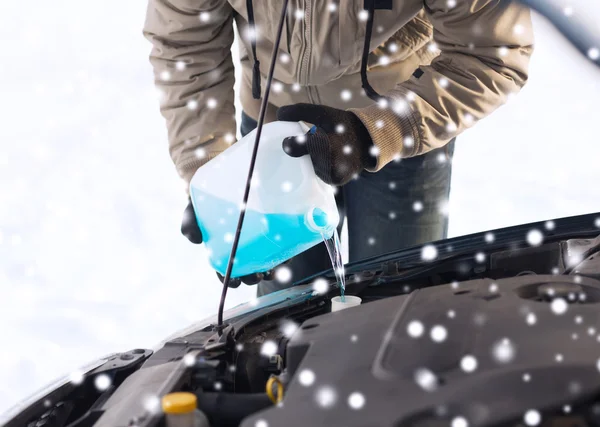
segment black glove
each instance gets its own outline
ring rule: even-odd
[[[188,204],[184,211],[181,227],[181,233],[192,243],[197,244],[201,244],[203,240],[202,234],[197,222],[193,206],[191,200],[188,200]],[[238,278],[231,278],[228,287],[233,288],[239,287],[242,282],[248,285],[256,285],[262,280],[272,280],[274,271],[272,270],[264,273],[256,273]],[[223,283],[224,278],[221,274],[217,272],[218,279]]]
[[[376,164],[376,154],[369,132],[358,117],[351,112],[324,106],[309,104],[296,104],[279,108],[277,112],[277,119],[283,121],[303,121],[315,125],[310,132],[301,138],[295,137],[286,138],[283,142],[283,150],[292,157],[298,157],[309,154],[311,158],[315,172],[319,178],[328,184],[337,186],[346,184],[366,168],[373,168]]]

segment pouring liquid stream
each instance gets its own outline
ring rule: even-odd
[[[345,302],[345,273],[342,258],[341,246],[338,231],[335,229],[331,238],[326,238],[324,234],[322,234],[323,240],[326,246],[340,289],[341,302]]]

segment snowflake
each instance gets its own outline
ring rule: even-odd
[[[348,405],[353,409],[357,410],[362,408],[365,404],[366,399],[365,398],[363,394],[359,392],[354,392],[348,396]]]
[[[447,159],[447,157],[445,153],[438,153],[436,158],[439,164],[440,163],[445,163]]]
[[[569,17],[573,15],[574,14],[574,10],[573,7],[569,6],[567,6],[563,8],[563,12],[565,16]]]
[[[274,341],[270,340],[266,340],[263,344],[261,348],[261,354],[269,357],[274,356],[277,352],[278,350],[277,345]]]
[[[521,24],[516,24],[513,29],[513,32],[518,35],[520,35],[524,33],[525,31],[525,27]]]
[[[383,66],[385,66],[389,65],[390,61],[390,58],[388,56],[384,55],[379,58],[379,64]]]
[[[207,12],[201,12],[199,15],[199,17],[200,21],[205,23],[209,21],[210,19],[210,14]]]
[[[599,59],[600,57],[600,49],[596,47],[593,47],[589,49],[587,54],[590,59],[594,60],[594,61]]]
[[[283,84],[280,82],[275,82],[272,84],[272,88],[274,92],[275,93],[281,93],[283,90]]]
[[[457,125],[453,122],[451,122],[446,125],[446,131],[450,133],[453,133],[457,131]]]
[[[407,332],[409,336],[413,338],[417,338],[421,337],[424,332],[424,326],[420,321],[414,320],[408,324],[407,328]]]
[[[146,395],[142,400],[142,405],[146,411],[151,412],[149,413],[155,414],[159,413],[161,409],[161,402],[158,396],[154,395]]]
[[[568,303],[562,298],[556,298],[552,300],[551,305],[551,309],[553,313],[557,315],[561,315],[565,313],[567,311],[568,307]]]
[[[95,388],[99,391],[104,391],[108,389],[111,386],[112,382],[111,378],[106,374],[100,374],[95,377],[94,382]]]
[[[335,131],[336,133],[341,134],[345,132],[345,126],[342,124],[338,124],[337,126],[336,124]]]
[[[456,416],[458,417],[454,417],[451,421],[451,427],[467,427],[469,426],[468,422],[465,417],[460,416]]]
[[[389,183],[388,186],[390,190],[394,190],[396,187],[396,183],[392,181],[392,182]]]
[[[526,425],[531,426],[535,426],[539,424],[541,420],[541,416],[539,412],[535,410],[528,410],[524,415],[524,421]]]
[[[368,240],[368,244],[371,246],[375,245],[376,241],[377,240],[373,237],[369,237]]]
[[[370,147],[369,152],[371,156],[376,157],[379,155],[380,151],[378,147],[374,145]]]
[[[257,420],[255,424],[255,427],[269,427],[267,421],[263,419],[259,419],[261,420]]]
[[[216,381],[213,386],[215,390],[220,391],[222,388],[222,383],[218,381]]]
[[[295,10],[294,15],[296,19],[303,19],[304,17],[304,11],[300,8]]]
[[[424,245],[421,251],[421,259],[424,261],[432,261],[436,259],[438,255],[438,251],[437,251],[436,247],[431,244]]]
[[[323,386],[317,391],[316,396],[316,400],[319,406],[325,408],[329,408],[333,406],[336,402],[337,398],[337,394],[333,388],[329,386]]]
[[[306,387],[310,386],[314,383],[315,379],[315,375],[313,371],[309,369],[303,369],[299,374],[299,380],[300,384]]]
[[[343,101],[350,101],[352,98],[352,93],[351,91],[346,89],[341,91],[340,96]]]
[[[505,46],[503,46],[498,48],[498,52],[499,56],[504,57],[508,55],[509,51],[509,49]]]
[[[213,98],[209,98],[207,101],[207,106],[209,109],[213,109],[216,108],[217,104],[217,101]]]
[[[489,292],[494,293],[496,293],[498,290],[498,285],[495,283],[491,283],[489,287]]]
[[[562,354],[556,354],[555,358],[556,362],[561,363],[563,360],[564,359]]]
[[[528,373],[524,373],[522,377],[522,380],[525,382],[529,382],[531,379],[531,375]]]
[[[549,220],[551,221],[546,221],[545,226],[546,229],[549,230],[553,230],[555,229],[555,225],[554,221],[553,221]]]
[[[575,317],[575,322],[576,324],[580,324],[584,321],[583,320],[582,316],[579,315]]]
[[[352,147],[350,145],[346,144],[343,148],[343,153],[347,155],[350,155],[348,154],[352,153]]]
[[[578,339],[578,335],[577,333],[573,333],[571,336],[571,337],[573,340],[577,340]]]
[[[234,237],[233,233],[229,232],[228,232],[224,234],[224,241],[227,243],[232,243],[234,239]]]
[[[415,201],[412,206],[413,210],[416,212],[421,212],[423,209],[423,203],[420,201]]]
[[[406,136],[403,141],[403,145],[408,148],[412,147],[414,144],[414,139],[410,136]]]
[[[193,366],[196,362],[196,355],[193,353],[188,353],[183,357],[183,361],[184,365],[189,367]]]
[[[235,136],[231,133],[227,133],[224,135],[224,139],[227,144],[232,144],[235,140]]]
[[[335,12],[337,9],[337,4],[333,2],[330,2],[328,5],[328,10],[331,12]]]
[[[505,364],[510,362],[514,359],[515,355],[515,347],[509,339],[505,338],[493,344],[492,351],[492,355],[495,360],[499,363]]]
[[[430,44],[429,42],[428,48],[427,46],[428,51],[433,53],[438,51],[439,49],[436,43],[432,42]]]
[[[291,338],[298,329],[298,324],[292,321],[288,321],[284,322],[281,328],[281,330],[283,333],[287,338]]]
[[[292,278],[292,272],[290,268],[286,266],[279,266],[275,271],[275,277],[278,282],[283,283],[289,283]]]
[[[392,107],[392,110],[397,114],[402,114],[407,112],[409,106],[406,100],[398,100],[396,101],[395,101]]]
[[[477,254],[476,252],[475,258],[476,262],[481,263],[485,262],[486,256],[483,252],[478,252]]]
[[[298,143],[302,144],[306,142],[306,135],[302,134],[300,135],[295,136],[295,141]]]
[[[294,83],[292,86],[292,91],[297,92],[299,92],[301,88],[300,84],[298,83]]]
[[[398,45],[396,43],[392,42],[387,47],[388,51],[392,53],[393,53],[397,52],[398,48]]]
[[[369,16],[369,15],[368,11],[363,9],[363,10],[360,11],[358,15],[359,20],[364,22],[364,21],[368,20]]]
[[[290,59],[290,56],[286,53],[281,53],[279,59],[280,57],[280,61],[285,64],[289,63]]]
[[[436,325],[431,329],[430,334],[431,339],[435,342],[442,342],[446,340],[447,336],[447,330],[444,326],[440,325]]]
[[[538,246],[542,244],[544,239],[542,232],[536,229],[531,229],[527,234],[526,239],[530,246]]]
[[[532,325],[536,324],[537,320],[537,318],[535,314],[533,313],[529,313],[526,317],[526,322],[528,325]]]
[[[384,126],[385,125],[383,120],[377,120],[375,124],[376,127],[379,128],[383,128]]]
[[[389,105],[389,103],[387,99],[383,98],[379,100],[378,99],[377,103],[379,107],[379,108],[384,109],[388,107]]]
[[[236,351],[240,352],[243,351],[244,347],[242,343],[238,343],[237,345],[236,343]]]
[[[358,341],[358,336],[355,334],[354,333],[351,337],[351,342],[355,343],[356,342]]]
[[[454,310],[450,310],[447,312],[447,316],[450,318],[454,318],[456,314]]]
[[[396,218],[397,214],[395,212],[391,211],[390,213],[389,211],[389,219],[394,220]]]
[[[165,70],[160,73],[160,79],[164,81],[169,81],[171,77],[171,73],[169,71]]]
[[[435,374],[431,371],[425,368],[420,368],[415,371],[414,377],[415,381],[420,387],[426,391],[433,391],[437,388],[438,380]]]
[[[286,193],[290,192],[293,188],[293,184],[292,183],[288,181],[284,181],[281,185],[281,190]]]
[[[456,5],[456,0],[447,0],[447,7],[450,8],[450,9],[455,7]]]
[[[440,78],[438,82],[441,88],[447,88],[449,84],[449,82],[447,78]]]
[[[465,125],[470,126],[474,123],[475,119],[473,118],[475,117],[468,113],[463,117],[463,118]]]
[[[589,328],[588,329],[588,335],[592,336],[595,335],[596,331],[595,328],[591,327]]]
[[[185,62],[183,61],[177,61],[175,65],[175,67],[178,71],[182,71],[185,70],[186,66],[187,66]]]
[[[79,370],[72,372],[69,376],[69,381],[75,385],[79,385],[83,383],[85,377],[83,372]]]
[[[318,294],[324,294],[328,292],[329,288],[329,283],[323,278],[318,278],[313,282],[312,286],[313,290]]]
[[[571,411],[571,406],[569,405],[564,405],[563,407],[563,411],[566,413],[570,413]]]
[[[470,355],[465,355],[461,360],[460,365],[462,370],[468,373],[475,371],[478,365],[477,359],[474,356]]]
[[[198,101],[196,100],[189,100],[186,105],[188,109],[192,110],[196,110],[198,107]]]

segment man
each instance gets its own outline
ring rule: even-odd
[[[309,154],[318,177],[339,188],[336,196],[341,215],[348,220],[350,262],[447,237],[447,217],[443,210],[450,191],[451,163],[455,136],[496,109],[525,84],[534,39],[528,9],[502,0],[291,0],[282,36],[266,120],[304,121],[315,125],[317,131],[306,136],[306,141],[286,140],[283,147],[292,156]],[[234,37],[234,20],[241,36],[241,61],[243,76],[240,93],[243,110],[241,133],[246,134],[256,126],[261,96],[283,2],[279,0],[149,0],[144,33],[154,46],[151,55],[158,87],[164,92],[160,109],[167,122],[171,156],[181,177],[188,183],[195,171],[233,143],[236,129],[234,105],[234,68],[230,52]],[[280,284],[271,273],[242,278],[247,284],[259,283],[259,295],[289,286],[292,282],[331,267],[324,245],[319,245],[287,262],[294,280]],[[194,244],[203,242],[190,204],[185,211],[182,231]]]

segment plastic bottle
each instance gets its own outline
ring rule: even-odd
[[[165,414],[167,427],[211,427],[206,415],[197,409],[197,398],[193,393],[185,392],[176,392],[165,395],[162,399],[162,409]]]
[[[283,138],[306,134],[307,128],[296,122],[272,122],[263,127],[255,168],[244,221],[232,273],[232,277],[267,271],[298,254],[331,237],[339,221],[333,188],[322,181],[316,176],[309,156],[295,158],[288,156],[282,149]],[[243,197],[256,131],[252,131],[239,141],[197,170],[190,183],[190,195],[212,267],[224,276],[230,255]]]

